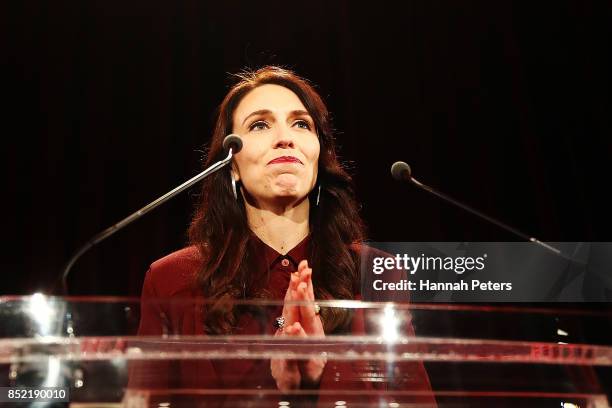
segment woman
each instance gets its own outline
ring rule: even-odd
[[[207,166],[223,158],[222,140],[230,133],[241,135],[243,149],[234,156],[233,164],[205,180],[200,201],[189,231],[192,245],[154,263],[144,279],[140,335],[157,335],[166,332],[181,334],[250,334],[273,333],[278,336],[317,336],[354,331],[356,319],[346,309],[309,306],[293,306],[290,301],[310,301],[326,299],[360,299],[360,261],[362,255],[363,226],[351,186],[351,180],[337,159],[329,113],[320,96],[308,82],[289,71],[276,67],[267,67],[243,74],[221,104],[208,155]],[[304,362],[274,360],[270,362],[234,361],[183,362],[178,372],[157,379],[167,385],[197,387],[276,387],[282,391],[330,385],[342,374],[336,363],[333,368],[335,378],[325,381],[327,362],[320,358]],[[274,311],[280,318],[242,311],[231,303],[241,299],[283,299],[287,302],[281,310]],[[205,299],[207,307],[162,307],[146,302],[151,298],[171,299],[176,298]],[[412,369],[418,379],[407,388],[429,390],[429,383],[422,365],[416,363]]]

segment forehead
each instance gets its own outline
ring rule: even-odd
[[[242,119],[254,111],[263,110],[269,110],[275,113],[285,113],[297,110],[307,110],[297,95],[289,89],[279,85],[273,84],[266,84],[256,88],[245,95],[236,108],[234,112],[234,123],[241,123]]]

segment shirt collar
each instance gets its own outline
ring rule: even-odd
[[[261,240],[256,234],[251,233],[251,241],[256,252],[258,254],[263,257],[266,263],[271,270],[280,262],[284,259],[288,259],[296,271],[300,261],[308,258],[308,251],[311,239],[309,234],[293,248],[284,255],[281,254]]]

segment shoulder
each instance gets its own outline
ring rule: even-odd
[[[152,263],[145,278],[145,285],[149,285],[159,297],[166,297],[179,295],[191,291],[194,287],[195,278],[202,264],[202,258],[197,246],[189,246],[168,255]]]

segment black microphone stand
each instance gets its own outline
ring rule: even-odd
[[[80,248],[75,252],[63,268],[63,272],[61,276],[61,287],[64,296],[68,294],[67,278],[73,265],[82,255],[94,246],[144,215],[172,198],[178,194],[229,164],[233,156],[233,149],[238,153],[242,146],[241,141],[238,136],[230,135],[224,139],[224,146],[231,145],[228,154],[226,158],[215,163],[197,175],[178,186],[125,218],[108,228],[97,234],[89,240]]]

